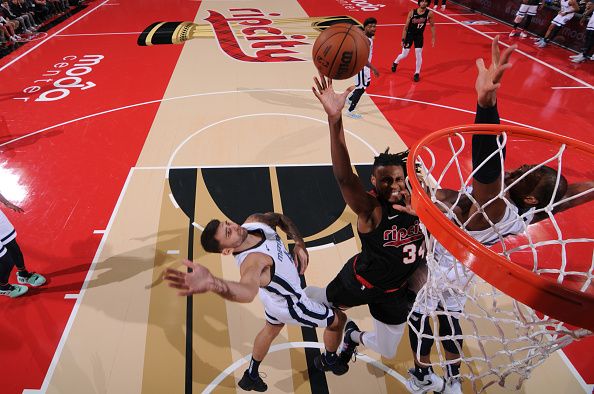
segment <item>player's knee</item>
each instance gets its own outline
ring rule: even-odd
[[[332,322],[327,328],[328,330],[333,331],[342,331],[346,323],[347,318],[345,313],[338,309],[333,309],[334,314],[334,318]]]
[[[462,330],[458,319],[454,317],[450,316],[448,319],[448,316],[440,315],[438,319],[439,321],[439,333],[440,337],[452,336],[457,337],[462,336]],[[447,339],[442,341],[442,345],[447,352],[455,354],[459,354],[463,344],[463,339]]]
[[[419,355],[424,356],[429,355],[434,342],[433,337],[433,333],[430,326],[428,317],[416,312],[413,312],[408,321],[411,326],[415,328],[413,330],[409,328],[409,339],[413,352],[416,353],[419,349]],[[420,343],[419,342],[419,337],[421,338]]]

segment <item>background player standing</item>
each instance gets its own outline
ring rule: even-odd
[[[419,7],[412,10],[408,13],[407,20],[403,30],[402,43],[402,52],[393,62],[391,70],[395,72],[400,61],[407,57],[410,51],[410,48],[414,42],[415,50],[416,64],[415,73],[413,79],[417,83],[420,79],[420,73],[422,62],[422,53],[424,37],[423,36],[426,24],[428,23],[431,25],[432,39],[432,46],[435,46],[435,42],[436,36],[433,12],[428,9],[429,4],[429,0],[418,0]]]
[[[371,63],[373,51],[373,39],[375,35],[377,21],[376,18],[370,17],[365,20],[363,24],[365,34],[369,40],[370,46],[368,61],[366,65],[355,77],[355,89],[347,99],[348,109],[346,113],[346,116],[356,119],[362,118],[362,115],[354,112],[357,105],[366,88],[370,85],[371,75],[371,70],[377,78],[379,76],[379,72]]]
[[[522,38],[526,38],[528,35],[526,31],[537,11],[542,8],[542,0],[523,0],[523,4],[521,4],[519,9],[514,20],[513,29],[509,36],[511,37],[518,36],[518,35]],[[524,21],[523,27],[518,28],[523,21]]]
[[[579,7],[576,0],[560,0],[560,10],[557,16],[552,20],[550,25],[545,35],[545,37],[537,41],[535,45],[541,48],[547,47],[548,42],[552,41],[561,29],[563,27],[572,19],[575,13],[579,11]]]

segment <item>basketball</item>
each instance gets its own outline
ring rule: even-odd
[[[320,34],[316,40],[313,47],[312,56],[315,66],[323,75],[332,79],[336,79],[340,80],[349,78],[355,75],[367,64],[370,47],[368,39],[358,25],[348,24],[337,24],[329,27]]]

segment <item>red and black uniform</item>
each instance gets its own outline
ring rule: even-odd
[[[419,227],[420,223],[418,217],[394,210],[389,202],[378,199],[382,207],[382,218],[378,227],[368,233],[358,233],[362,243],[362,251],[350,259],[326,288],[327,299],[335,306],[345,308],[368,304],[371,315],[377,320],[386,324],[400,324],[405,322],[415,295],[407,286],[407,280],[425,258],[424,237]]]
[[[415,48],[422,48],[424,41],[423,36],[426,24],[427,24],[430,10],[427,7],[422,15],[418,13],[418,9],[414,9],[408,25],[405,39],[403,41],[403,48],[408,49],[414,43]]]

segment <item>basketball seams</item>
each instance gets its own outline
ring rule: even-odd
[[[360,26],[354,25],[348,26],[332,26],[320,34],[314,44],[312,53],[314,64],[324,76],[334,79],[346,79],[354,75],[367,64],[368,54],[363,58],[359,59],[365,52],[362,47],[370,48],[365,34],[357,30]]]
[[[336,59],[341,52],[341,49],[347,37],[351,36],[350,35],[349,33],[353,26],[352,24],[343,34],[344,34],[342,41],[338,47],[337,52],[336,50],[335,55],[332,64],[329,69],[329,73],[330,75],[334,75],[333,70]]]
[[[350,30],[350,26],[349,29],[340,31],[334,32],[326,38],[324,39],[323,43],[321,43],[314,54],[313,58],[314,62],[319,52],[322,48],[325,48],[325,43],[331,40],[331,38],[337,35],[344,34],[345,34]],[[319,40],[319,35],[318,38]],[[337,52],[338,53],[339,49]]]

